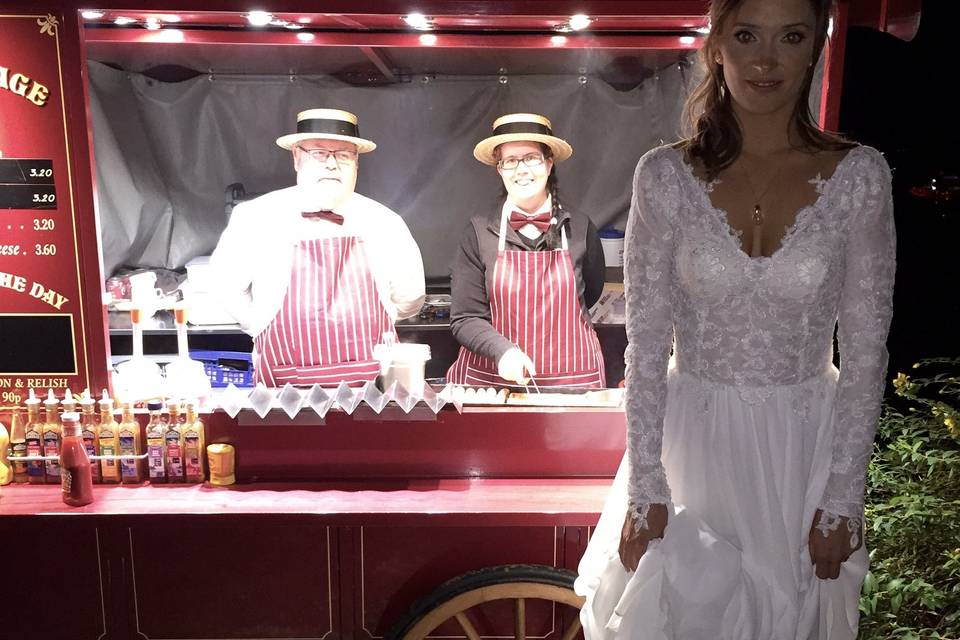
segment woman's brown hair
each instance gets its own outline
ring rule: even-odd
[[[732,164],[740,154],[742,147],[742,131],[733,109],[730,94],[725,84],[722,66],[716,59],[718,37],[726,27],[725,22],[744,0],[712,0],[709,13],[711,30],[698,54],[700,63],[705,70],[704,77],[687,99],[684,111],[690,136],[678,144],[689,160],[697,158],[710,179]],[[816,65],[828,36],[828,28],[834,0],[809,0],[816,15],[812,56],[792,117],[805,149],[836,150],[852,147],[853,143],[837,135],[820,129],[809,110],[809,97]]]

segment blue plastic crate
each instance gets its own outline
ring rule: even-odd
[[[252,354],[244,352],[218,351],[198,351],[190,350],[190,357],[203,363],[204,369],[211,382],[212,387],[217,388],[225,387],[231,383],[238,387],[254,387],[253,374]]]

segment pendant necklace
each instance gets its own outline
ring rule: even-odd
[[[751,244],[749,254],[751,258],[762,257],[762,230],[765,219],[761,203],[762,199],[776,182],[781,172],[783,164],[781,163],[770,180],[766,184],[762,192],[758,195],[749,176],[749,173],[744,166],[744,178],[754,198],[754,202],[752,219],[753,225],[752,229]]]

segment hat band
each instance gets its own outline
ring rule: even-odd
[[[297,133],[328,134],[359,138],[359,133],[358,126],[347,121],[330,119],[304,119],[297,122]]]
[[[542,124],[533,122],[512,122],[510,123],[505,123],[497,127],[493,131],[493,135],[496,136],[508,134],[536,134],[552,136],[552,132],[550,128]]]

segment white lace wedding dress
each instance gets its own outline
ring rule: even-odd
[[[694,175],[678,150],[665,147],[649,151],[637,166],[626,243],[627,336],[627,453],[581,564],[575,590],[588,598],[581,614],[587,640],[621,638],[633,640],[838,640],[856,638],[859,590],[868,565],[865,546],[844,563],[838,580],[817,580],[809,555],[807,538],[817,508],[834,515],[862,517],[865,474],[883,394],[895,261],[895,239],[889,169],[877,150],[861,146],[850,150],[829,179],[816,181],[818,200],[800,211],[773,256],[753,259],[743,251],[723,212],[710,204],[709,186]],[[628,503],[639,515],[649,503],[669,503],[670,517],[664,538],[651,544],[635,573],[625,571],[616,552]],[[834,329],[839,321],[840,372],[832,364]]]

